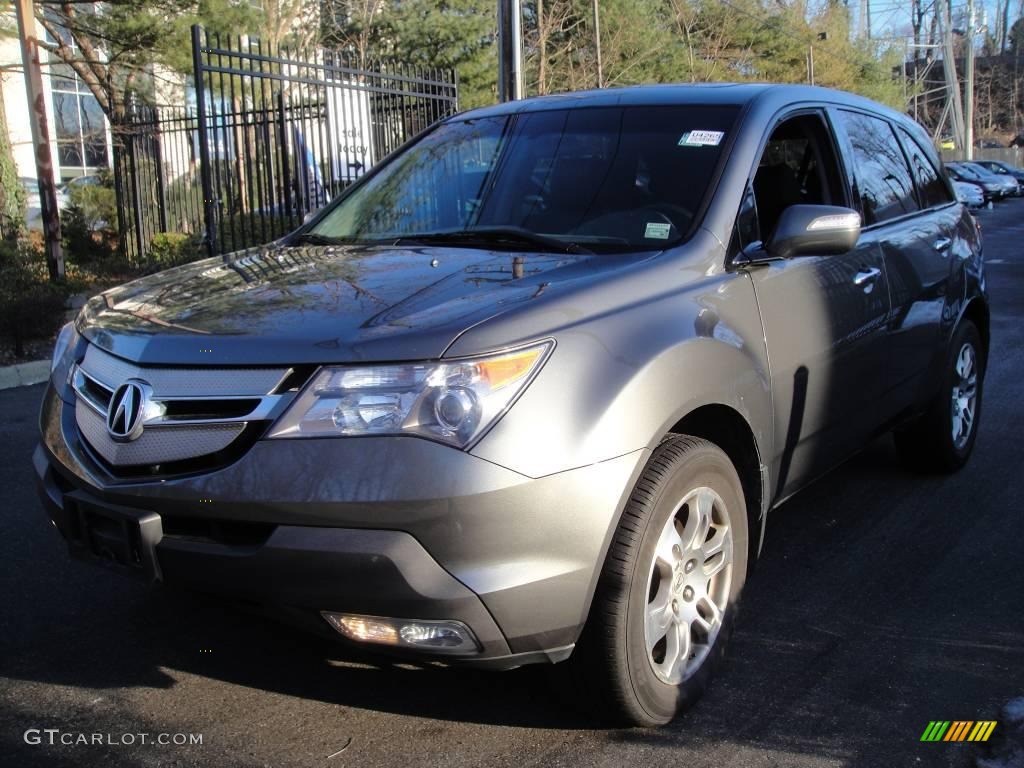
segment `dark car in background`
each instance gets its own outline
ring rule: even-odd
[[[1017,167],[1005,162],[996,160],[974,160],[973,163],[985,169],[989,172],[998,176],[1007,176],[1011,177],[1017,181],[1019,185],[1024,184],[1024,169]]]
[[[577,699],[611,722],[663,724],[700,696],[720,662],[772,509],[879,435],[891,431],[908,463],[930,471],[953,472],[966,464],[977,436],[988,348],[989,314],[979,229],[954,194],[927,134],[907,117],[857,96],[808,86],[722,85],[625,88],[538,98],[474,110],[442,121],[365,175],[297,232],[276,243],[150,275],[94,297],[60,334],[41,414],[41,442],[33,458],[45,511],[74,553],[146,579],[219,594],[273,611],[351,644],[414,659],[504,669],[534,663],[566,663]]]
[[[1014,187],[1005,180],[990,174],[983,173],[981,169],[976,169],[967,164],[960,162],[946,163],[946,169],[951,178],[957,181],[974,184],[978,186],[984,191],[987,201],[997,201],[1014,194]]]
[[[1008,195],[1019,196],[1020,192],[1020,184],[1016,177],[1008,173],[1000,173],[990,170],[985,164],[972,160],[960,163],[960,165],[966,166],[979,174],[982,178],[987,179],[995,180],[1003,184]]]

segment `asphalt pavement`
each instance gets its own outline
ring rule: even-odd
[[[1000,749],[1002,722],[988,744],[918,741],[930,720],[999,720],[1001,706],[1024,693],[1024,253],[1023,198],[981,213],[993,310],[992,352],[976,451],[967,469],[952,477],[919,476],[903,469],[887,437],[772,513],[763,554],[748,586],[728,660],[709,693],[694,709],[661,730],[599,730],[574,711],[560,676],[538,667],[498,673],[352,661],[335,645],[204,599],[136,583],[70,559],[36,499],[30,464],[42,385],[0,391],[0,764],[15,766],[470,766],[857,766],[970,766]]]

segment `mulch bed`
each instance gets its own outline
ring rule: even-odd
[[[0,366],[6,366],[51,358],[56,335],[50,338],[27,341],[23,344],[25,356],[20,358],[15,356],[13,345],[0,344]]]

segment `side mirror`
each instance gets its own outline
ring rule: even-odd
[[[777,258],[789,258],[805,255],[834,255],[846,253],[856,245],[861,229],[861,215],[850,208],[834,206],[800,204],[787,207],[782,213],[773,232],[763,247],[770,255]]]

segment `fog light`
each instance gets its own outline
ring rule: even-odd
[[[353,640],[394,645],[398,643],[400,637],[394,626],[383,620],[375,619],[371,617],[351,616],[324,613],[325,617],[339,632]]]
[[[456,621],[410,620],[321,612],[326,621],[341,634],[354,641],[402,647],[420,648],[440,653],[474,653],[479,650],[479,645],[471,630],[463,623]]]
[[[403,625],[399,632],[402,641],[411,645],[446,648],[457,648],[465,645],[465,639],[460,633],[460,629],[441,625],[428,625],[417,623]]]

